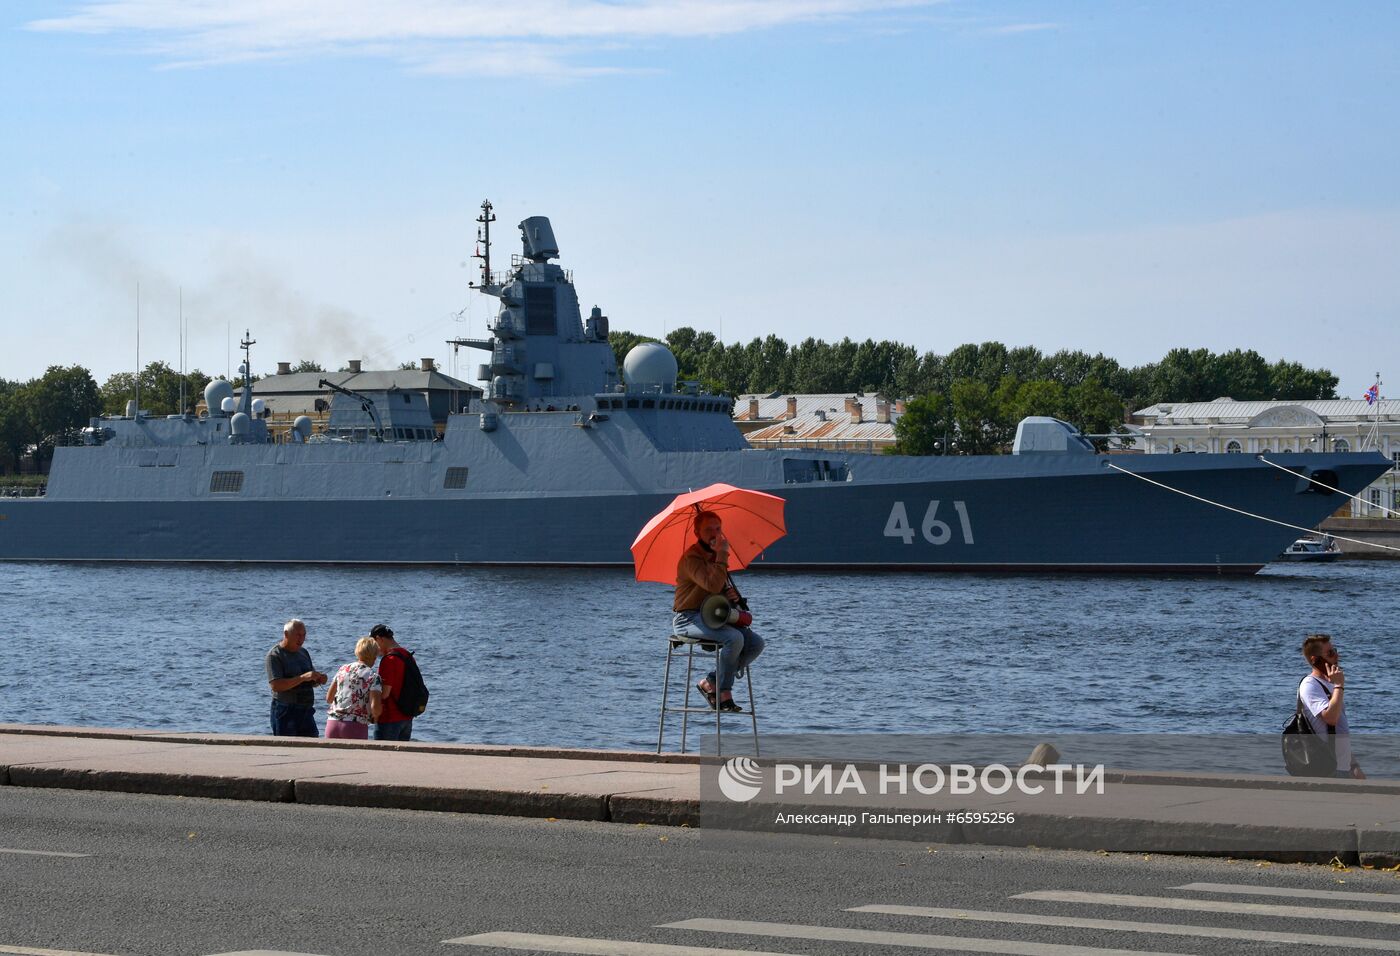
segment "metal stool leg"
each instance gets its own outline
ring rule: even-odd
[[[690,707],[689,701],[691,694],[691,679],[693,668],[693,661],[694,643],[687,643],[688,650],[686,680],[686,688],[684,706],[682,713],[682,720],[681,753],[686,754],[687,730]]]
[[[657,748],[656,752],[661,754],[664,738],[664,730],[666,715],[669,684],[669,671],[675,646],[673,641],[667,640],[667,651],[663,681],[663,695],[661,703],[661,707]]]
[[[714,664],[715,684],[714,689],[716,704],[715,709],[716,731],[716,756],[722,756],[722,749],[721,712],[720,707],[722,692],[720,688],[718,674],[720,658],[721,646],[715,643],[712,647],[714,654]]]
[[[753,665],[743,669],[743,678],[749,682],[749,720],[753,725],[753,756],[759,756],[759,709],[753,701],[753,673],[750,669]]]

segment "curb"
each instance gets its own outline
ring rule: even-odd
[[[19,787],[138,793],[159,795],[282,803],[290,803],[295,801],[293,781],[272,779],[150,772],[80,770],[29,766],[8,767],[7,784]]]
[[[495,815],[537,818],[551,818],[603,822],[607,820],[607,797],[580,794],[431,788],[408,786],[354,784],[334,781],[296,781],[294,788],[294,802],[301,804]]]

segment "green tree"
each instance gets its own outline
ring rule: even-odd
[[[790,386],[791,376],[787,342],[771,334],[761,340],[755,339],[746,350],[746,357],[750,362],[747,391],[757,393],[786,392]]]
[[[905,411],[894,423],[896,443],[891,453],[909,455],[925,455],[946,454],[950,450],[945,446],[953,432],[953,424],[948,400],[940,394],[925,394],[906,402]]]
[[[305,373],[310,372],[323,373],[326,371],[322,365],[313,360],[304,359],[291,366],[291,373]]]
[[[1209,350],[1177,348],[1169,351],[1157,365],[1152,386],[1153,401],[1168,401],[1183,402],[1206,401],[1220,396],[1214,376],[1213,357]]]
[[[41,457],[49,457],[54,444],[63,439],[70,431],[85,426],[91,418],[101,413],[102,401],[97,384],[87,369],[76,365],[68,367],[54,365],[49,367],[43,376],[26,386],[24,391],[29,419],[37,438]]]
[[[1121,399],[1106,388],[1093,376],[1068,390],[1066,397],[1066,413],[1069,421],[1086,434],[1123,433],[1124,406]],[[1095,444],[1101,451],[1107,444],[1105,439],[1095,439]]]
[[[196,368],[183,376],[165,362],[157,361],[149,364],[142,370],[140,378],[140,405],[142,410],[158,416],[181,413],[181,383],[183,378],[184,410],[192,410],[201,398],[203,389],[211,377]],[[127,402],[135,398],[135,376],[129,372],[118,372],[108,377],[99,390],[102,412],[116,415],[125,414]]]
[[[1016,391],[1008,418],[1017,423],[1022,419],[1031,416],[1048,416],[1062,418],[1066,417],[1066,390],[1059,382],[1044,380],[1023,382]]]
[[[1240,401],[1264,400],[1272,397],[1269,364],[1257,351],[1236,349],[1213,357],[1210,378],[1218,395],[1213,397],[1229,396]]]
[[[1007,354],[1006,365],[1008,374],[1028,383],[1033,380],[1042,378],[1041,367],[1044,361],[1044,357],[1038,348],[1031,346],[1024,346],[1011,349]]]
[[[952,414],[956,429],[956,441],[959,453],[972,455],[991,454],[1001,451],[1006,440],[1005,418],[996,393],[984,382],[974,379],[965,379],[953,382],[951,393]]]
[[[1272,398],[1290,400],[1335,399],[1338,378],[1326,369],[1306,369],[1300,363],[1280,360],[1269,368],[1269,387]]]
[[[0,379],[0,469],[7,471],[18,471],[19,461],[26,448],[38,439],[28,412],[28,386],[16,382]]]

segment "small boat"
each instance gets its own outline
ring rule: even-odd
[[[1279,560],[1288,561],[1327,562],[1335,560],[1343,553],[1330,536],[1324,535],[1321,539],[1309,537],[1299,538],[1279,555]]]

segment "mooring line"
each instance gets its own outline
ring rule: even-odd
[[[1316,530],[1253,513],[1182,490],[1152,479],[1109,462],[1104,462],[1108,467],[1156,486],[1206,504],[1269,523],[1311,534]],[[1328,534],[1333,539],[1389,551],[1400,553],[1400,547],[1389,546],[1343,536]]]
[[[1391,515],[1400,517],[1400,512],[1377,503],[1372,503],[1356,495],[1348,493],[1341,489],[1327,484],[1311,476],[1298,472],[1293,471],[1267,458],[1262,454],[1254,456],[1259,460],[1265,463],[1296,477],[1302,478],[1328,490],[1342,494],[1369,507],[1379,508]]]

